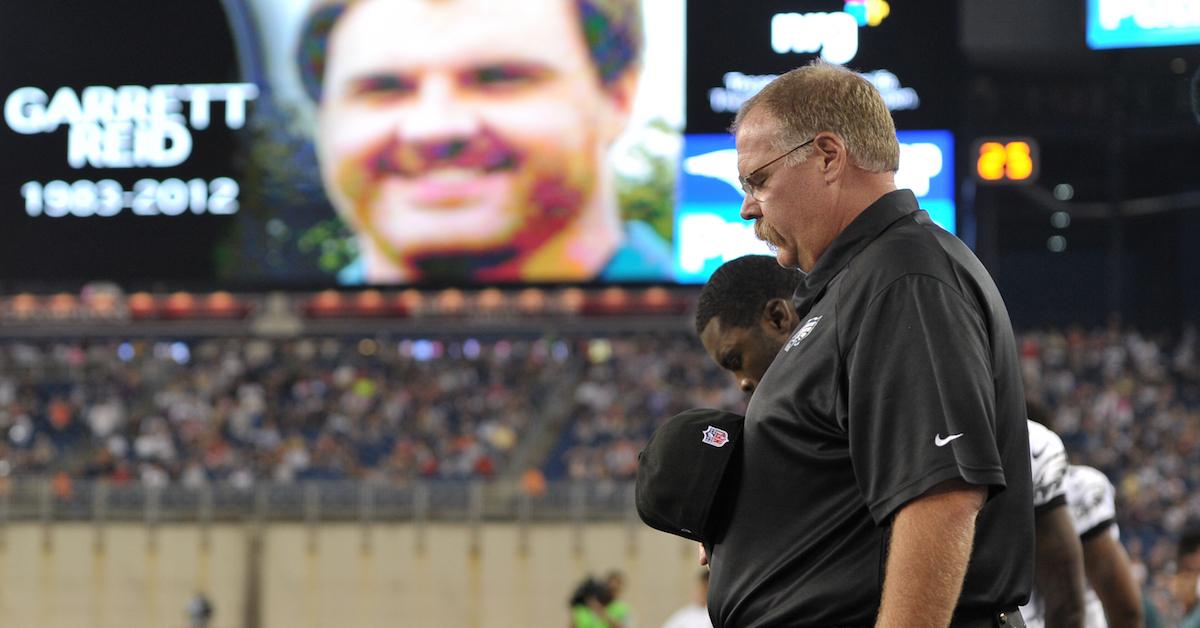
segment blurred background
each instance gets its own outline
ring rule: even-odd
[[[1017,328],[1027,392],[1065,442],[1072,462],[1101,469],[1117,488],[1120,531],[1147,597],[1169,623],[1190,607],[1170,586],[1180,575],[1174,544],[1200,517],[1200,132],[1195,80],[1200,63],[1200,1],[949,2],[778,0],[548,0],[544,2],[272,0],[136,1],[9,0],[0,5],[0,531],[0,624],[7,626],[537,626],[570,624],[570,601],[594,583],[627,604],[637,626],[657,626],[694,599],[699,569],[694,545],[644,527],[632,506],[637,454],[656,425],[675,412],[698,406],[744,411],[744,394],[705,354],[691,327],[697,289],[720,263],[766,249],[737,215],[741,198],[729,125],[739,105],[777,74],[820,57],[859,70],[880,90],[893,113],[902,146],[898,184],[912,189],[937,222],[969,243],[996,279]],[[593,232],[543,269],[520,261],[591,212],[610,217],[621,245],[607,248]],[[478,235],[473,211],[512,217],[512,226]],[[424,37],[388,36],[414,26]],[[521,41],[560,51],[549,57]]]

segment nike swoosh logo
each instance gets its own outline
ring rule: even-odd
[[[963,436],[963,433],[959,433],[957,434],[953,434],[943,438],[939,434],[935,434],[935,445],[938,447],[942,447],[954,440]]]
[[[1044,445],[1042,448],[1035,452],[1031,453],[1032,459],[1037,459],[1041,457],[1047,450],[1049,445]]]

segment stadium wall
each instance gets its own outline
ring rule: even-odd
[[[6,525],[0,532],[0,626],[39,628],[156,628],[186,626],[185,605],[199,591],[204,591],[216,609],[211,628],[366,628],[378,626],[467,627],[565,626],[568,622],[567,599],[582,577],[620,568],[627,575],[626,599],[633,605],[637,626],[658,626],[690,597],[698,569],[694,544],[642,527],[618,523],[514,525],[509,523],[402,525],[305,524],[287,523],[212,525],[58,524],[21,524]]]

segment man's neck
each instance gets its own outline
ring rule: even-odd
[[[831,220],[835,230],[827,232],[827,238],[824,245],[807,256],[802,256],[799,261],[800,269],[806,273],[811,272],[829,247],[851,223],[869,207],[886,194],[896,190],[893,172],[875,173],[852,167],[843,183],[830,211],[835,215]]]
[[[876,173],[854,168],[851,176],[845,188],[841,204],[845,209],[842,213],[843,219],[839,233],[849,226],[859,215],[885,195],[898,189],[896,188],[893,172]]]

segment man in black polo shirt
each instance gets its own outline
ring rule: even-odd
[[[986,270],[959,240],[934,225],[909,192],[894,188],[899,149],[892,121],[880,96],[864,79],[839,67],[818,63],[782,75],[744,105],[735,122],[739,169],[747,194],[741,216],[756,221],[755,232],[775,247],[779,264],[807,272],[793,299],[799,325],[764,374],[749,404],[743,436],[744,462],[728,531],[711,552],[710,612],[716,626],[929,626],[1020,625],[1013,611],[1028,598],[1032,577],[1033,511],[1027,428],[1016,350],[1005,308]]]
[[[752,393],[770,365],[800,324],[791,299],[803,276],[799,271],[780,267],[773,257],[764,255],[746,255],[723,264],[714,272],[699,294],[695,316],[695,329],[704,347],[714,362],[732,374],[737,385],[745,392]],[[1046,427],[1030,420],[1028,424],[1034,498],[1036,550],[1035,559],[1036,606],[1033,599],[1022,610],[1026,624],[1059,628],[1078,628],[1084,625],[1084,572],[1083,547],[1069,508],[1065,482],[1068,466],[1066,453],[1060,438]],[[1044,417],[1044,411],[1027,403],[1028,417]],[[1124,603],[1124,597],[1114,594],[1115,599]],[[1089,598],[1089,613],[1093,604]]]

